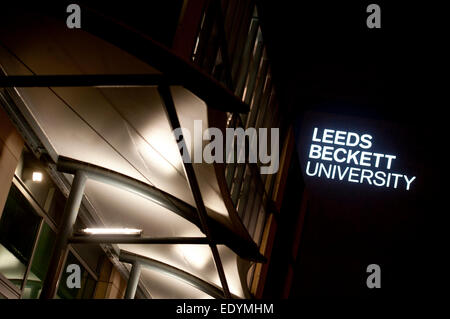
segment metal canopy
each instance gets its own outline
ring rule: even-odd
[[[174,83],[180,84],[204,100],[210,107],[229,112],[247,113],[250,109],[249,105],[240,100],[234,93],[219,82],[196,66],[187,62],[178,56],[168,48],[156,42],[149,37],[142,34],[137,31],[93,10],[86,5],[80,4],[83,12],[83,30],[88,32],[101,38],[121,49],[133,55],[140,60],[156,68],[163,73],[166,78],[171,80],[167,84]],[[29,86],[59,86],[51,77],[47,78],[21,79],[22,85]],[[53,14],[56,19],[62,18],[59,12],[55,12],[56,8],[43,5],[34,7],[33,11],[43,11],[38,13],[47,16]],[[10,83],[4,81],[4,86],[21,86],[12,84],[12,80],[18,81],[20,79],[11,79]],[[133,79],[138,83],[147,81],[146,76],[139,79]],[[57,85],[43,85],[44,82]],[[122,80],[117,80],[119,86]],[[131,74],[129,80],[133,80]],[[29,80],[34,81],[32,85]]]
[[[141,60],[155,67],[170,79],[182,83],[184,87],[203,99],[208,105],[223,111],[243,113],[247,113],[250,109],[248,105],[242,101],[232,92],[215,79],[205,73],[200,69],[192,64],[187,63],[184,59],[180,58],[167,48],[135,30],[103,15],[99,14],[87,7],[82,6],[84,11],[83,16],[87,31],[111,43],[135,56]]]
[[[78,171],[82,171],[90,178],[113,185],[137,194],[154,202],[170,210],[200,227],[200,222],[195,208],[183,201],[155,187],[134,179],[128,176],[91,164],[82,162],[64,157],[59,157],[57,164],[57,170],[65,173],[74,174]],[[252,241],[242,238],[227,227],[209,216],[206,216],[208,224],[213,235],[213,240],[225,244],[243,258],[253,261],[261,262],[265,261],[265,257],[260,253],[256,244]]]
[[[235,267],[235,255],[226,248],[226,265],[222,263],[216,245],[220,243],[230,248],[236,254],[246,259],[257,261],[265,261],[254,242],[233,229],[232,223],[227,224],[220,206],[221,198],[214,194],[215,175],[205,175],[205,167],[201,167],[198,183],[193,167],[183,165],[184,173],[180,172],[180,166],[166,154],[144,154],[151,149],[167,151],[170,142],[176,146],[176,140],[166,139],[168,135],[168,119],[171,129],[200,118],[207,124],[206,105],[223,111],[246,112],[249,107],[219,83],[150,39],[113,21],[85,10],[84,19],[90,21],[82,31],[71,33],[68,40],[64,31],[59,30],[58,37],[45,37],[46,31],[55,30],[50,22],[47,26],[43,21],[37,21],[39,30],[29,37],[12,36],[0,30],[0,41],[6,40],[7,46],[0,47],[0,65],[7,75],[0,78],[0,85],[13,88],[23,103],[20,109],[39,137],[56,155],[57,169],[63,173],[75,175],[66,210],[69,218],[61,231],[58,251],[54,254],[51,278],[47,279],[54,287],[43,289],[42,298],[51,297],[57,284],[54,274],[64,264],[66,243],[103,242],[134,245],[133,263],[147,264],[158,270],[182,280],[214,297],[230,297],[223,267]],[[88,238],[72,237],[73,218],[78,212],[79,200],[85,185],[77,186],[81,177],[86,178],[86,193],[102,217],[121,221],[116,215],[122,211],[133,210],[134,219],[130,221],[128,213],[121,216],[135,225],[146,222],[153,212],[145,206],[151,202],[156,215],[170,221],[168,214],[176,216],[180,221],[172,224],[193,223],[207,236],[192,232],[173,237],[119,238]],[[168,248],[159,258],[156,246],[161,244],[186,246],[210,244],[224,292],[209,282],[218,282],[204,267],[200,269],[174,261],[174,256],[187,263],[184,253],[171,256]],[[127,194],[122,209],[101,202],[119,202],[118,191]],[[150,235],[172,236],[173,228],[169,225],[167,235],[154,228]],[[160,166],[161,156],[171,173],[163,174]],[[150,257],[137,246],[151,245]],[[186,190],[189,185],[195,203],[179,189]],[[133,273],[134,279],[139,278],[140,270],[138,266]],[[21,28],[19,21],[8,21],[14,26]],[[163,109],[168,112],[166,120],[161,114]],[[94,46],[97,51],[91,52],[87,49]],[[109,44],[91,35],[107,40]],[[168,85],[181,85],[185,87],[172,87]]]
[[[199,278],[177,268],[154,259],[148,258],[138,255],[132,253],[127,251],[121,250],[119,256],[120,261],[129,263],[133,264],[137,262],[143,266],[148,267],[175,277],[185,282],[202,291],[215,298],[224,299],[225,297],[221,289]]]
[[[201,229],[208,239],[210,241],[209,244],[224,292],[226,299],[231,297],[222,262],[216,245],[213,241],[213,234],[210,229],[207,216],[208,216],[201,193],[193,165],[192,163],[183,161],[184,170],[188,180],[189,185],[197,207],[197,211]],[[172,129],[180,128],[181,126],[176,110],[170,89],[167,85],[159,85],[158,90],[164,103],[165,109]],[[180,150],[180,156],[182,156],[182,150],[187,144],[182,134],[180,137],[180,143],[184,146]]]

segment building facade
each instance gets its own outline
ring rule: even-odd
[[[184,0],[165,5],[128,6],[124,13],[119,8],[80,3],[81,28],[67,28],[67,4],[8,8],[2,11],[0,38],[1,89],[0,94],[0,175],[0,296],[7,298],[259,298],[263,296],[276,228],[276,215],[280,211],[294,144],[292,131],[284,110],[279,106],[259,21],[257,4],[253,1],[195,1]],[[210,127],[218,128],[225,137],[227,129],[279,128],[279,142],[276,146],[266,145],[271,154],[278,154],[278,169],[270,174],[261,174],[261,170],[267,163],[251,161],[191,162],[198,145],[185,134],[194,135],[198,124],[202,131]],[[87,235],[82,232],[88,228],[138,229],[138,236],[118,234]],[[70,265],[78,265],[81,280],[79,286],[71,287],[72,274]],[[244,150],[234,146],[231,155],[234,159],[249,153],[250,141]],[[184,127],[182,138],[173,130]],[[141,17],[139,11],[149,12],[150,16]],[[202,139],[201,150],[207,145],[207,140]],[[183,146],[191,150],[187,155],[182,150]]]

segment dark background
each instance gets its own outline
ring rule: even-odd
[[[437,98],[438,85],[432,84],[437,78],[431,73],[442,69],[437,59],[442,52],[435,47],[442,38],[436,25],[441,8],[437,5],[414,4],[406,2],[364,1],[315,1],[301,2],[260,1],[263,32],[271,62],[274,80],[282,106],[289,110],[294,125],[299,129],[306,112],[323,112],[372,121],[380,134],[376,143],[389,144],[402,155],[402,163],[417,174],[416,189],[410,192],[379,191],[367,186],[325,183],[316,188],[305,186],[310,195],[303,225],[298,257],[294,262],[291,257],[292,241],[296,228],[301,196],[305,182],[296,153],[291,165],[284,203],[277,219],[278,229],[264,294],[266,298],[279,298],[286,289],[285,279],[289,263],[295,267],[289,298],[309,296],[417,296],[424,297],[437,294],[442,277],[443,265],[438,260],[442,255],[437,238],[439,219],[442,214],[436,204],[438,198],[437,191],[442,180],[439,176],[440,161],[438,139],[443,106]],[[366,266],[372,263],[381,265],[381,289],[367,289],[366,284]],[[381,6],[381,29],[368,29],[366,25],[366,8],[371,2]]]
[[[445,137],[447,101],[438,99],[440,91],[446,93],[448,80],[440,58],[445,56],[444,51],[437,47],[448,42],[448,36],[438,24],[446,21],[444,8],[439,4],[402,1],[372,1],[381,7],[381,29],[367,29],[366,24],[368,1],[291,1],[257,0],[264,38],[281,107],[286,109],[294,127],[303,121],[306,112],[317,111],[375,121],[385,141],[394,144],[411,171],[417,172],[416,190],[412,192],[378,192],[361,185],[321,185],[320,190],[305,186],[310,194],[297,258],[294,263],[290,258],[305,183],[297,152],[293,155],[286,189],[285,200],[277,217],[278,230],[274,245],[264,297],[279,298],[283,295],[288,264],[293,264],[295,270],[289,297],[294,299],[306,296],[393,296],[397,298],[407,295],[428,296],[437,294],[447,271],[441,260],[448,252],[438,235],[445,234],[441,229],[441,219],[448,209],[437,205],[440,189],[445,189],[444,178],[446,164],[445,143],[439,143],[439,137]],[[182,1],[133,1],[123,2],[101,1],[80,1],[94,10],[113,16],[168,46],[175,31],[174,27]],[[366,268],[369,263],[380,264],[382,272],[380,290],[368,290],[365,284],[367,276]],[[52,4],[48,8],[61,14],[65,12]],[[61,1],[60,5],[63,9],[68,4]],[[22,3],[7,3],[18,6]]]

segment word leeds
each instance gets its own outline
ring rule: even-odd
[[[327,129],[322,131],[315,127],[314,129],[306,167],[306,175],[313,176],[336,180],[365,184],[381,187],[405,188],[408,192],[416,176],[408,177],[407,175],[395,173],[390,171],[397,156],[368,151],[372,148],[372,136],[368,134],[359,135],[358,133]]]

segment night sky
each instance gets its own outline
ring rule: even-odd
[[[426,81],[433,79],[429,74],[437,54],[432,43],[435,32],[430,23],[436,8],[414,6],[406,3],[389,4],[377,1],[381,8],[381,29],[367,29],[366,24],[366,7],[370,2],[314,1],[291,4],[272,1],[262,1],[261,12],[263,29],[278,95],[282,107],[288,110],[293,125],[301,132],[296,139],[296,160],[302,161],[297,155],[305,152],[310,132],[303,127],[315,125],[315,119],[306,119],[305,114],[321,112],[329,115],[327,122],[333,125],[333,116],[349,116],[349,121],[336,121],[362,130],[366,127],[374,132],[377,145],[399,154],[398,169],[407,168],[418,176],[412,191],[381,190],[366,185],[318,181],[305,184],[310,195],[301,237],[298,257],[294,264],[295,271],[289,298],[299,298],[303,296],[361,296],[386,295],[390,296],[415,295],[433,291],[430,284],[436,284],[437,242],[430,239],[429,230],[434,231],[439,212],[432,208],[435,202],[436,174],[432,172],[439,167],[431,151],[438,134],[432,124],[442,104],[434,103],[426,88]],[[300,206],[299,201],[304,188],[304,166],[291,168],[286,200],[278,218],[279,226],[265,297],[280,297],[284,289],[283,283],[289,262],[293,228]],[[366,287],[366,266],[372,263],[380,264],[382,288],[371,290]]]

